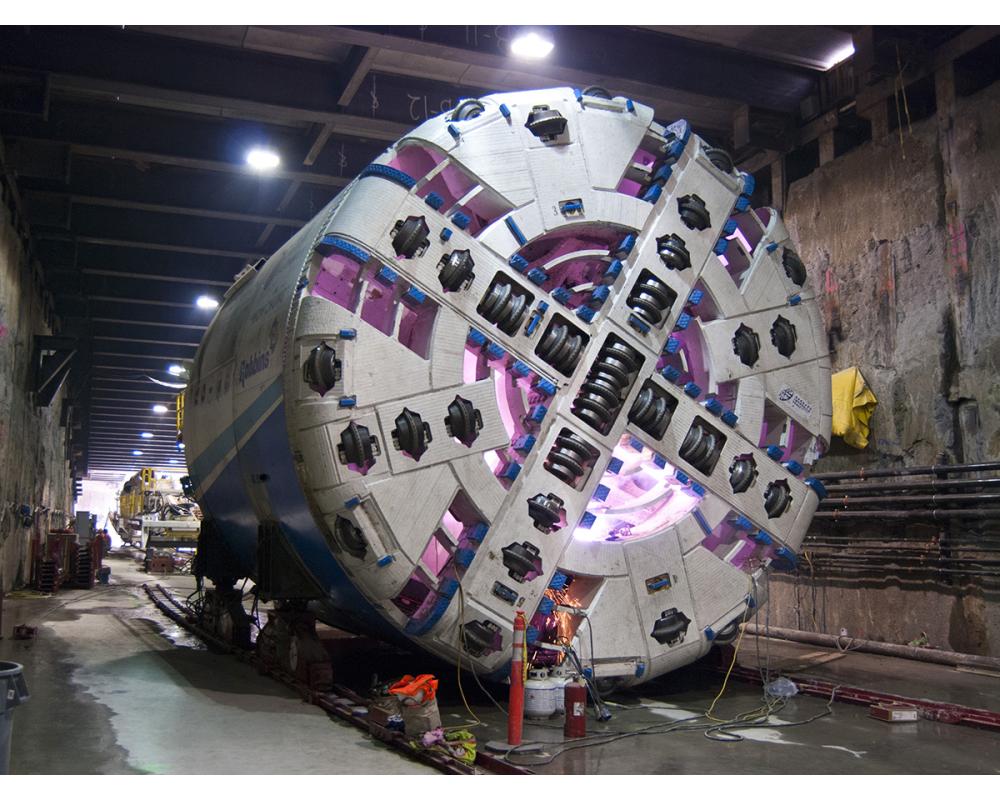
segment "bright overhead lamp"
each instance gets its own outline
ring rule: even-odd
[[[185,443],[181,442],[179,443],[178,444],[178,449],[183,450],[185,449]]]
[[[179,376],[183,374],[187,371],[183,366],[177,365],[170,365],[167,369],[168,373],[172,375]]]
[[[203,309],[216,309],[219,305],[219,300],[207,295],[202,295],[197,298],[196,303],[197,307]]]
[[[152,406],[152,411],[157,414],[164,414],[168,412],[167,406],[160,404],[156,404]]]
[[[246,163],[253,169],[257,171],[264,172],[272,170],[278,167],[280,163],[280,158],[276,152],[262,148],[254,148],[249,151],[246,156]]]
[[[539,59],[547,57],[554,48],[554,43],[548,36],[535,31],[531,31],[520,34],[511,42],[510,49],[512,54],[519,57],[530,59]]]
[[[132,453],[133,456],[141,456],[143,455],[143,451],[139,450],[133,450]]]
[[[140,437],[144,439],[152,439],[154,435],[153,433],[149,432],[140,432]]]
[[[826,63],[824,69],[829,70],[851,57],[855,52],[855,48],[852,41],[843,47],[831,54]]]
[[[175,465],[179,463],[178,459],[169,459],[169,463],[172,465]]]

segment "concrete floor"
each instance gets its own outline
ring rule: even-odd
[[[864,707],[834,703],[831,715],[796,727],[741,729],[742,741],[720,742],[708,740],[702,731],[630,736],[608,744],[566,751],[549,764],[532,765],[532,756],[515,754],[516,760],[539,773],[554,774],[1000,774],[1000,734],[922,720],[916,723],[891,725],[869,718]],[[620,703],[609,707],[615,718],[603,725],[588,716],[588,735],[606,731],[630,733],[655,724],[697,715],[707,708],[718,689],[720,677],[712,687],[705,687],[701,678],[670,689],[668,681],[646,686],[641,693],[611,699]],[[721,718],[731,718],[761,705],[760,688],[741,683],[732,683],[714,713]],[[795,696],[770,720],[777,724],[805,720],[825,710],[827,704],[822,698]],[[542,761],[558,753],[564,742],[560,723],[525,724],[524,742],[544,742]],[[476,713],[489,725],[490,733],[476,731],[481,739],[504,739],[505,723],[499,711],[489,711],[476,706]]]
[[[17,773],[418,774],[432,771],[367,738],[363,733],[302,702],[292,691],[232,657],[214,654],[157,612],[140,588],[149,578],[127,560],[113,558],[113,585],[88,591],[65,591],[52,598],[7,600],[0,658],[24,663],[32,700],[16,711],[12,771]],[[525,726],[524,741],[543,743],[542,759],[515,753],[516,759],[540,773],[669,774],[772,773],[818,774],[937,773],[1000,773],[1000,734],[928,721],[893,726],[870,719],[863,707],[835,703],[829,716],[795,727],[744,729],[739,742],[712,742],[700,731],[634,735],[649,726],[702,713],[718,690],[722,676],[694,666],[611,698],[614,718],[603,726],[589,717],[587,731],[631,734],[611,743],[559,752],[564,744],[559,720]],[[792,678],[804,671],[819,678],[1000,710],[1000,678],[855,653],[830,659],[830,652],[772,641],[770,659]],[[456,689],[454,668],[362,638],[337,637],[329,630],[337,679],[363,692],[376,671],[381,676],[432,671],[442,679],[439,699],[444,725],[464,725],[470,720]],[[505,739],[506,719],[465,672],[464,691],[482,725],[473,728],[480,742]],[[760,705],[760,688],[733,681],[715,715],[729,717]],[[772,721],[776,723],[803,721],[827,708],[824,699],[803,696],[792,698]],[[21,621],[40,626],[37,639],[28,643],[9,639],[10,628]],[[162,581],[181,597],[194,587],[190,576],[171,576]],[[742,647],[741,664],[756,666],[756,648],[749,638]],[[492,687],[495,697],[505,700],[503,687]]]
[[[754,669],[769,663],[771,672],[778,671],[794,680],[796,673],[836,684],[840,683],[909,697],[969,706],[1000,713],[1000,673],[949,667],[911,660],[858,652],[839,653],[831,649],[783,641],[762,639],[759,648],[752,636],[748,637],[739,658],[740,664]],[[845,639],[844,644],[849,646],[849,640]]]
[[[150,578],[125,559],[112,559],[113,584],[91,590],[65,590],[50,598],[6,600],[0,659],[23,663],[31,699],[15,711],[11,773],[90,774],[153,773],[178,774],[437,774],[433,770],[403,757],[301,699],[289,689],[230,656],[214,654],[160,614],[140,588]],[[39,626],[34,641],[11,640],[10,629],[21,622]],[[192,578],[180,575],[166,580],[178,594],[193,583]]]

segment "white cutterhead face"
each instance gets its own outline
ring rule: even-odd
[[[735,633],[736,624],[765,600],[754,579],[766,565],[791,565],[819,499],[803,472],[825,450],[830,428],[829,362],[812,283],[777,213],[751,207],[753,180],[681,122],[658,124],[652,109],[610,92],[557,89],[486,96],[425,122],[362,172],[328,213],[306,263],[283,357],[285,414],[303,488],[332,555],[376,613],[422,646],[448,659],[471,659],[481,673],[500,669],[509,660],[515,612],[526,612],[528,646],[537,665],[561,661],[567,643],[586,661],[596,653],[597,676],[636,683],[694,660]],[[245,349],[241,388],[276,369],[278,349],[263,338]]]

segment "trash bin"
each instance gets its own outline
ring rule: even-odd
[[[22,665],[12,662],[0,661],[0,775],[9,773],[9,766],[14,708],[27,701],[30,697],[23,675]]]

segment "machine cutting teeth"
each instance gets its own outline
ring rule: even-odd
[[[337,357],[336,350],[323,342],[311,350],[303,365],[303,379],[310,388],[322,396],[335,387],[342,377],[341,362]]]
[[[400,415],[395,418],[395,428],[392,434],[393,442],[398,449],[411,455],[417,462],[426,450],[428,443],[432,441],[431,429],[429,423],[423,421],[420,415],[404,407]]]
[[[657,251],[662,262],[669,269],[680,271],[691,268],[691,257],[683,239],[674,233],[659,237],[656,241]]]
[[[412,258],[423,254],[429,244],[429,228],[423,216],[410,216],[403,220],[398,220],[392,230],[392,246],[398,256],[406,258]]]
[[[467,447],[472,445],[483,426],[482,414],[475,408],[471,402],[461,397],[457,397],[448,405],[448,414],[444,421],[445,427],[448,435],[458,440]]]
[[[443,256],[438,265],[439,273],[438,277],[443,289],[447,291],[458,291],[469,286],[475,277],[473,270],[474,262],[468,250],[457,250]]]
[[[564,503],[561,498],[551,493],[547,495],[539,494],[529,499],[528,504],[529,515],[534,522],[535,527],[539,530],[546,533],[551,532],[559,527],[560,517]]]
[[[340,433],[340,443],[338,447],[339,463],[353,465],[365,471],[375,463],[375,457],[381,453],[378,440],[371,435],[367,427],[352,422]]]

